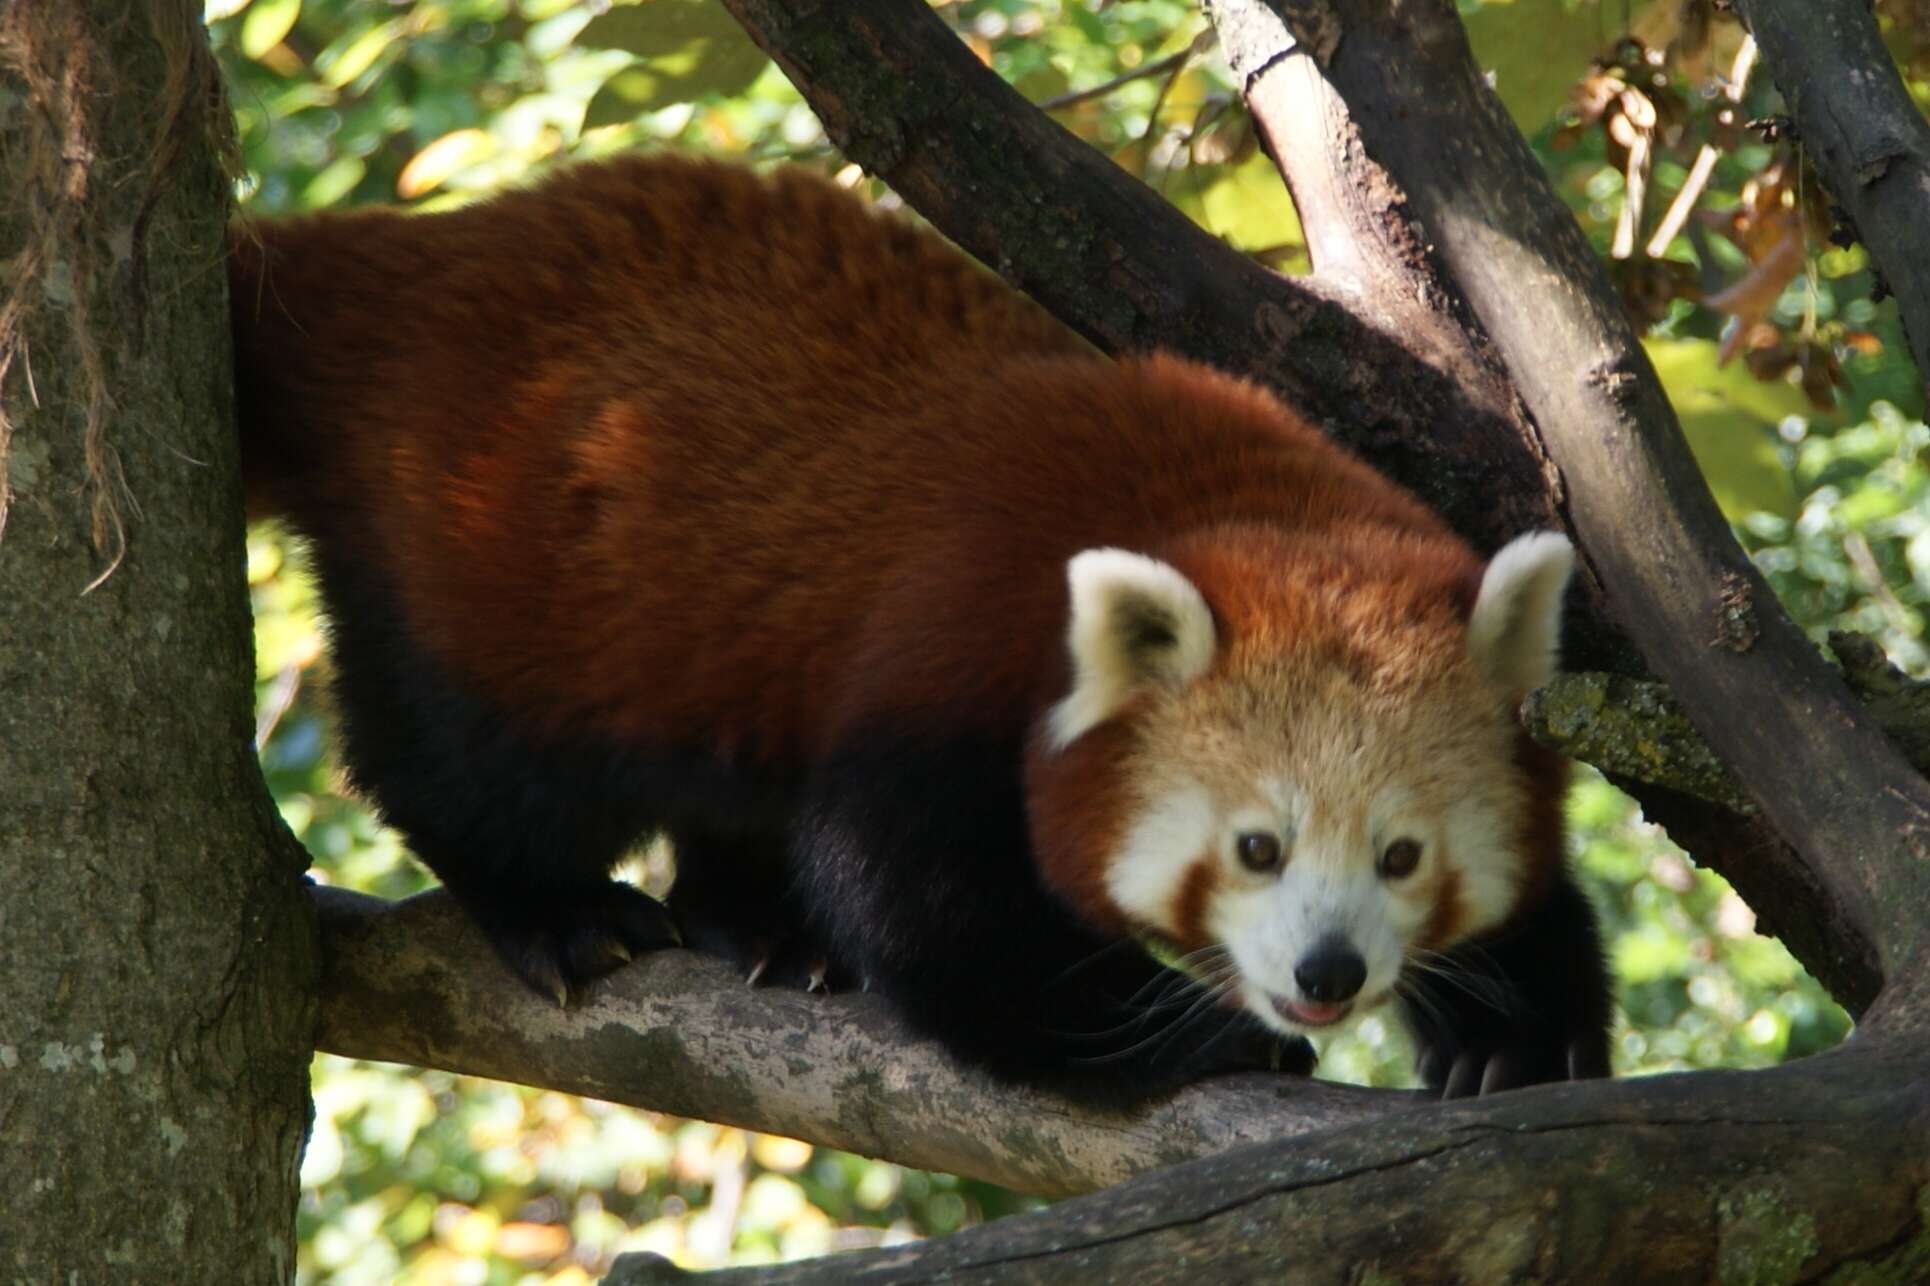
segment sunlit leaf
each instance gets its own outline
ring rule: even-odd
[[[490,135],[480,129],[468,128],[445,134],[417,152],[403,168],[396,185],[397,193],[405,199],[414,199],[438,187],[457,171],[486,157],[495,147]]]
[[[611,125],[626,123],[655,106],[663,105],[656,100],[660,78],[640,66],[615,73],[593,96],[585,111],[583,126],[586,130]]]
[[[361,158],[353,156],[339,157],[314,176],[305,186],[302,193],[302,203],[309,208],[322,208],[335,204],[355,188],[366,174],[366,167]]]
[[[702,0],[645,0],[641,4],[621,5],[591,20],[576,38],[585,47],[625,50],[639,57],[639,64],[613,76],[596,92],[585,115],[584,128],[622,123],[648,111],[712,96],[727,96],[744,92],[762,71],[768,59],[721,6]]]
[[[1257,250],[1304,242],[1297,215],[1277,168],[1263,152],[1257,152],[1238,164],[1216,167],[1198,167],[1211,173],[1199,197],[1199,221],[1208,230],[1241,250]]]
[[[248,58],[258,60],[285,38],[300,16],[302,0],[255,0],[243,20],[239,40],[239,47]]]
[[[269,103],[269,111],[275,118],[285,118],[315,107],[332,106],[338,99],[335,89],[317,82],[300,82],[290,86]]]
[[[327,85],[340,88],[363,74],[403,33],[405,25],[400,19],[378,25],[347,42],[338,41],[317,57],[316,64]]]

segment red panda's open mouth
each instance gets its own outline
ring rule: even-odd
[[[1302,1026],[1314,1028],[1329,1026],[1339,1022],[1348,1015],[1352,1007],[1351,1003],[1324,1004],[1309,1002],[1298,1002],[1279,996],[1273,996],[1272,1002],[1275,1009],[1284,1019]]]

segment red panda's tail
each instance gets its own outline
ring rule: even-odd
[[[266,261],[268,253],[260,224],[239,220],[228,229],[228,264],[237,420],[248,517],[252,520],[276,515],[280,510],[274,499],[274,479],[291,476],[285,448],[270,408],[278,401],[274,384],[289,353],[274,342],[275,335],[285,335],[288,328],[274,324],[267,295]]]
[[[378,228],[393,217],[356,214],[280,220],[236,220],[227,233],[230,308],[242,470],[250,519],[280,515],[312,499],[315,488],[328,486],[346,457],[344,439],[360,431],[372,385],[380,383],[379,355],[395,348],[409,324],[402,305],[407,274],[391,262]]]

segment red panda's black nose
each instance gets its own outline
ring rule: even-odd
[[[1358,992],[1365,978],[1366,968],[1363,958],[1345,940],[1329,938],[1319,942],[1295,968],[1295,978],[1307,999],[1316,1003],[1331,1004],[1348,1000]]]

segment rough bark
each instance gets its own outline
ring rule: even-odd
[[[197,6],[183,0],[59,2],[0,5],[0,244],[13,259],[0,287],[0,446],[12,502],[0,554],[0,1105],[0,1276],[19,1281],[289,1281],[298,1159],[305,1128],[316,948],[296,850],[272,809],[250,752],[251,659],[221,271],[225,186],[211,143],[226,132]]]
[[[709,1284],[891,1283],[920,1281],[1097,1282],[1267,1281],[1350,1286],[1375,1282],[1790,1282],[1801,1280],[1922,1281],[1930,1270],[1930,1198],[1925,1187],[1930,1081],[1914,1051],[1873,1042],[1763,1073],[1711,1072],[1521,1091],[1324,1133],[1315,1141],[1266,1144],[1162,1171],[1108,1191],[924,1244],[701,1276]],[[692,1276],[653,1256],[625,1256],[605,1280],[613,1286],[686,1281]]]
[[[1930,128],[1892,63],[1868,0],[1738,0],[1737,7],[1754,32],[1768,71],[1788,105],[1805,152],[1848,215],[1858,237],[1894,293],[1920,378],[1930,387]]]
[[[747,986],[718,961],[678,950],[652,954],[600,983],[588,1002],[567,1011],[538,996],[496,962],[480,932],[439,891],[395,904],[341,890],[317,890],[326,937],[319,1047],[348,1056],[396,1061],[500,1078],[794,1137],[1053,1197],[1091,1190],[1149,1170],[1248,1143],[1366,1120],[1420,1102],[1417,1094],[1377,1092],[1317,1081],[1246,1074],[1197,1085],[1135,1117],[1094,1112],[1043,1093],[1000,1086],[956,1065],[936,1046],[911,1035],[878,998],[861,994],[826,996]]]

